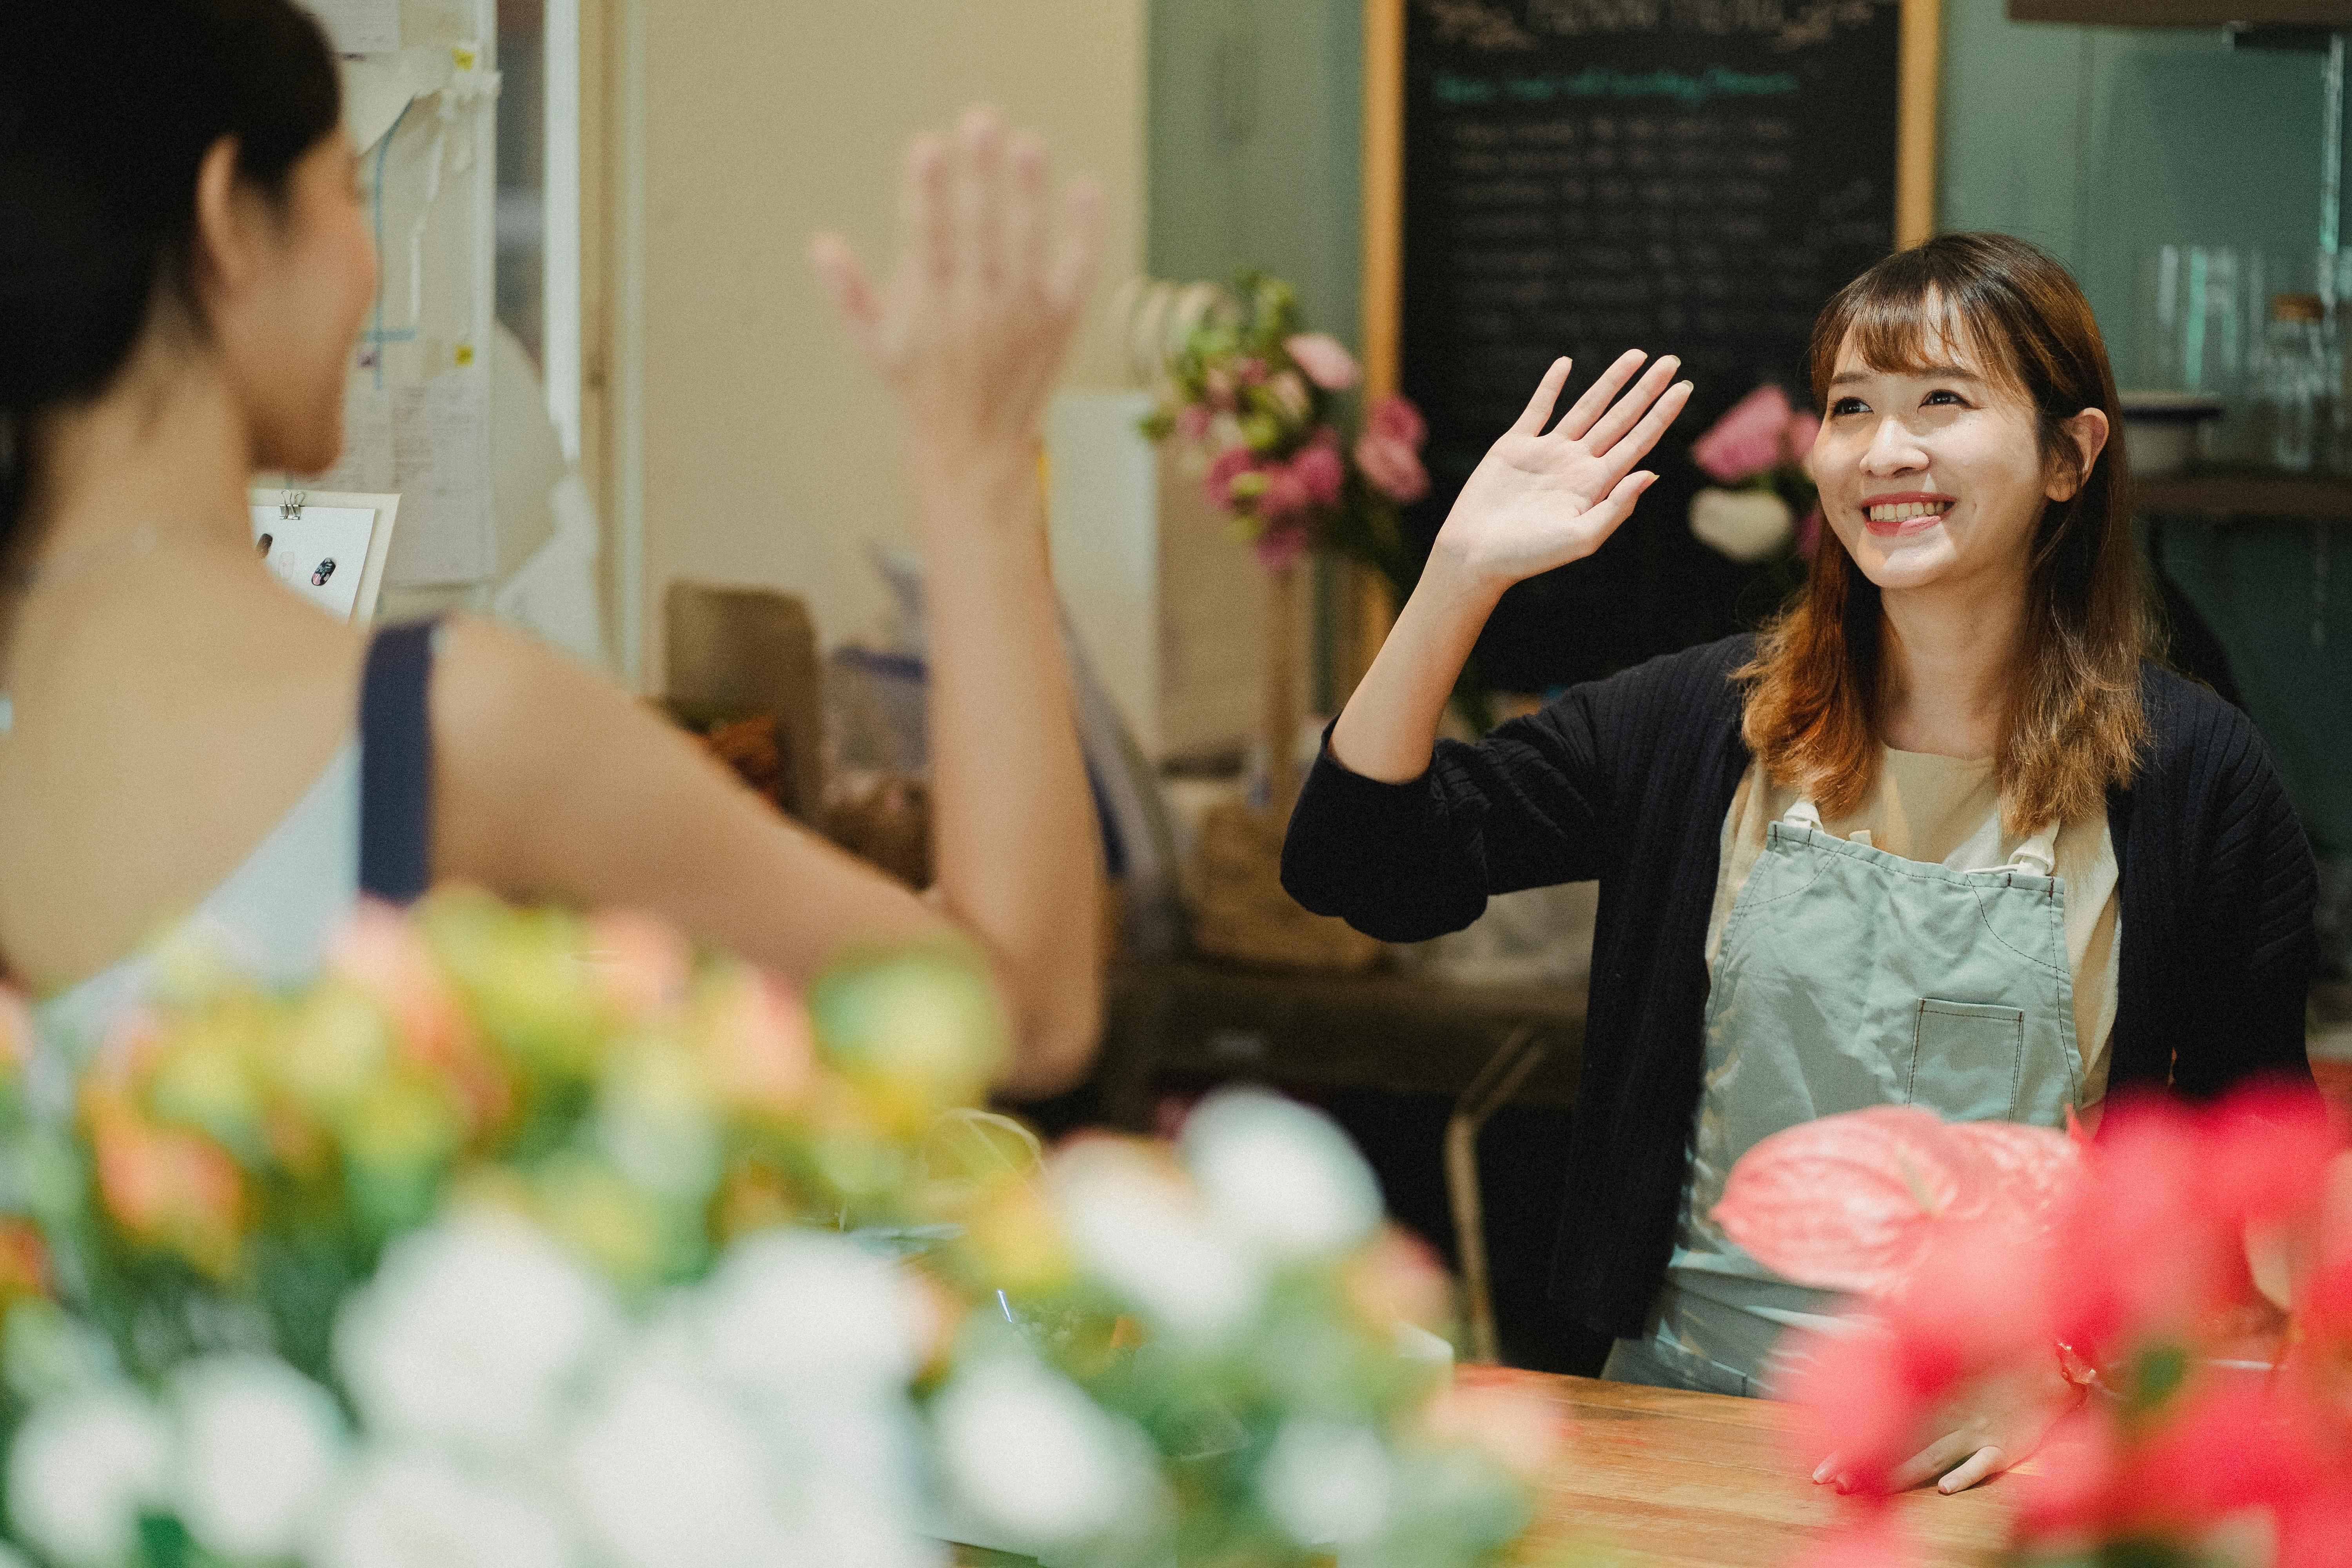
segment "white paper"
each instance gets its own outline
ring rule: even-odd
[[[391,391],[394,489],[402,495],[401,522],[386,568],[386,584],[401,588],[480,583],[495,574],[496,554],[491,500],[488,379],[485,368],[475,366],[446,373],[425,382],[398,385]]]
[[[549,500],[557,522],[555,533],[499,588],[493,602],[493,612],[503,621],[527,628],[590,665],[603,665],[604,652],[595,568],[598,534],[594,511],[578,473],[568,474],[552,488]]]
[[[357,601],[376,514],[369,509],[304,506],[298,517],[287,518],[278,504],[257,504],[250,507],[254,538],[273,574],[295,592],[343,620],[351,619]]]
[[[447,49],[418,46],[404,48],[396,55],[341,60],[343,92],[343,125],[357,150],[367,153],[392,129],[413,100],[436,92],[448,82],[456,68]]]
[[[398,0],[307,0],[310,8],[321,23],[336,53],[346,55],[374,55],[396,52],[402,47]]]
[[[344,445],[336,467],[320,475],[303,477],[298,488],[329,491],[368,493],[390,492],[395,489],[391,395],[387,390],[373,386],[373,378],[354,380],[346,392],[344,410]]]

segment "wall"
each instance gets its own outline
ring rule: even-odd
[[[2163,243],[2259,246],[2301,265],[2317,245],[2320,99],[2317,57],[2231,50],[2220,32],[2091,28],[2008,22],[2004,0],[1946,0],[1939,163],[1940,226],[2000,228],[2042,243],[2078,273],[2126,384],[2135,373],[2134,278],[2144,252]],[[1359,204],[1323,199],[1325,191],[1357,190],[1362,0],[1153,0],[1150,264],[1162,276],[1216,276],[1245,264],[1267,265],[1297,279],[1318,321],[1354,340]],[[2225,644],[2247,700],[2324,855],[2352,856],[2352,533],[2336,525],[2329,549],[2335,588],[2324,611],[2325,647],[2313,647],[2315,541],[2306,521],[2169,522],[2162,530],[2167,563]]]
[[[898,158],[911,132],[948,123],[961,105],[983,100],[1049,139],[1063,171],[1090,172],[1108,192],[1108,243],[1094,312],[1066,377],[1072,386],[1123,385],[1122,358],[1109,322],[1112,294],[1142,263],[1144,0],[893,0],[887,5],[665,0],[645,7],[633,65],[642,85],[642,603],[648,626],[642,684],[659,685],[661,594],[674,577],[770,584],[805,595],[828,643],[868,628],[884,615],[886,594],[864,557],[867,539],[909,540],[912,510],[893,406],[844,339],[804,258],[809,237],[821,227],[839,228],[877,268],[889,260]]]

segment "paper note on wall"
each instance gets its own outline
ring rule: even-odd
[[[257,505],[250,508],[255,542],[273,574],[289,587],[342,620],[351,619],[361,586],[376,513],[369,509],[307,506],[290,519],[276,505]]]
[[[394,485],[402,498],[400,524],[386,567],[385,583],[400,588],[485,582],[495,574],[496,557],[492,511],[487,371],[475,367],[395,387],[391,392]]]
[[[402,47],[398,0],[307,0],[310,8],[321,23],[336,53],[346,55],[373,55],[396,52]]]
[[[356,381],[347,390],[344,406],[344,442],[341,457],[331,470],[302,479],[300,488],[336,492],[383,493],[396,489],[391,393],[366,383]]]

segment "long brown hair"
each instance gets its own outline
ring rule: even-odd
[[[1826,415],[1829,384],[1848,342],[1868,366],[1885,372],[1916,371],[1931,362],[1930,333],[1976,346],[1989,375],[2027,396],[2035,411],[2040,451],[2045,466],[2080,462],[2063,422],[2093,406],[2107,415],[2109,438],[2070,500],[2047,503],[2033,532],[2023,651],[1994,764],[2007,826],[2020,832],[2047,821],[2078,821],[2101,805],[2105,789],[2131,779],[2147,736],[2138,668],[2152,639],[2146,590],[2131,526],[2120,407],[2103,343],[2087,300],[2063,267],[2032,244],[2000,234],[1944,235],[1879,262],[1835,295],[1815,323],[1809,359],[1814,400]],[[1823,526],[1804,593],[1762,636],[1755,659],[1734,677],[1748,685],[1743,738],[1770,778],[1811,792],[1826,817],[1858,810],[1877,775],[1882,626],[1881,590],[1858,570],[1832,530]]]

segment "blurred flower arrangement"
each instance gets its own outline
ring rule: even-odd
[[[1190,306],[1146,351],[1157,363],[1143,367],[1164,385],[1161,404],[1143,423],[1144,434],[1156,442],[1178,437],[1203,466],[1206,495],[1269,571],[1287,571],[1311,550],[1328,549],[1370,564],[1387,576],[1402,597],[1414,575],[1397,526],[1396,509],[1425,496],[1430,481],[1420,455],[1427,430],[1419,411],[1402,396],[1386,395],[1370,403],[1353,443],[1347,441],[1334,404],[1360,380],[1360,368],[1347,348],[1328,334],[1301,332],[1297,293],[1289,283],[1256,272],[1244,272],[1231,289],[1189,289]]]
[[[1717,1214],[1736,1241],[1787,1278],[1856,1293],[1860,1331],[1801,1342],[1790,1392],[1805,1405],[1806,1465],[1834,1452],[1857,1500],[1848,1531],[1818,1562],[1897,1564],[1913,1560],[1890,1504],[1893,1475],[1943,1432],[1937,1412],[1999,1391],[2079,1389],[2020,1489],[2009,1562],[2021,1565],[2147,1564],[2155,1568],[2313,1568],[2352,1562],[2352,1153],[2315,1095],[2263,1088],[2203,1110],[2150,1098],[2115,1104],[2094,1140],[1999,1123],[1947,1126],[1924,1110],[1888,1108],[1824,1119],[1765,1141],[1737,1167]]]
[[[1756,563],[1787,557],[1792,545],[1796,560],[1811,561],[1822,523],[1817,490],[1804,467],[1821,424],[1813,413],[1795,409],[1780,385],[1766,383],[1740,400],[1692,445],[1692,458],[1716,484],[1697,491],[1690,503],[1689,523],[1696,537],[1735,563]]]
[[[8,1538],[53,1567],[680,1568],[809,1561],[874,1568],[943,1564],[950,1538],[1110,1565],[1177,1559],[1302,1564],[1341,1545],[1370,1563],[1486,1563],[1517,1538],[1556,1436],[1548,1414],[1446,1378],[1444,1276],[1381,1220],[1371,1180],[1337,1130],[1304,1108],[1247,1093],[1205,1105],[1177,1146],[1082,1140],[1043,1164],[1018,1125],[975,1111],[1005,1035],[984,975],[950,952],[853,955],[802,996],[637,918],[523,911],[453,891],[404,916],[365,910],[315,984],[269,993],[186,951],[165,953],[160,994],[72,1086],[55,1084],[12,1013],[0,1090],[0,1361]]]

